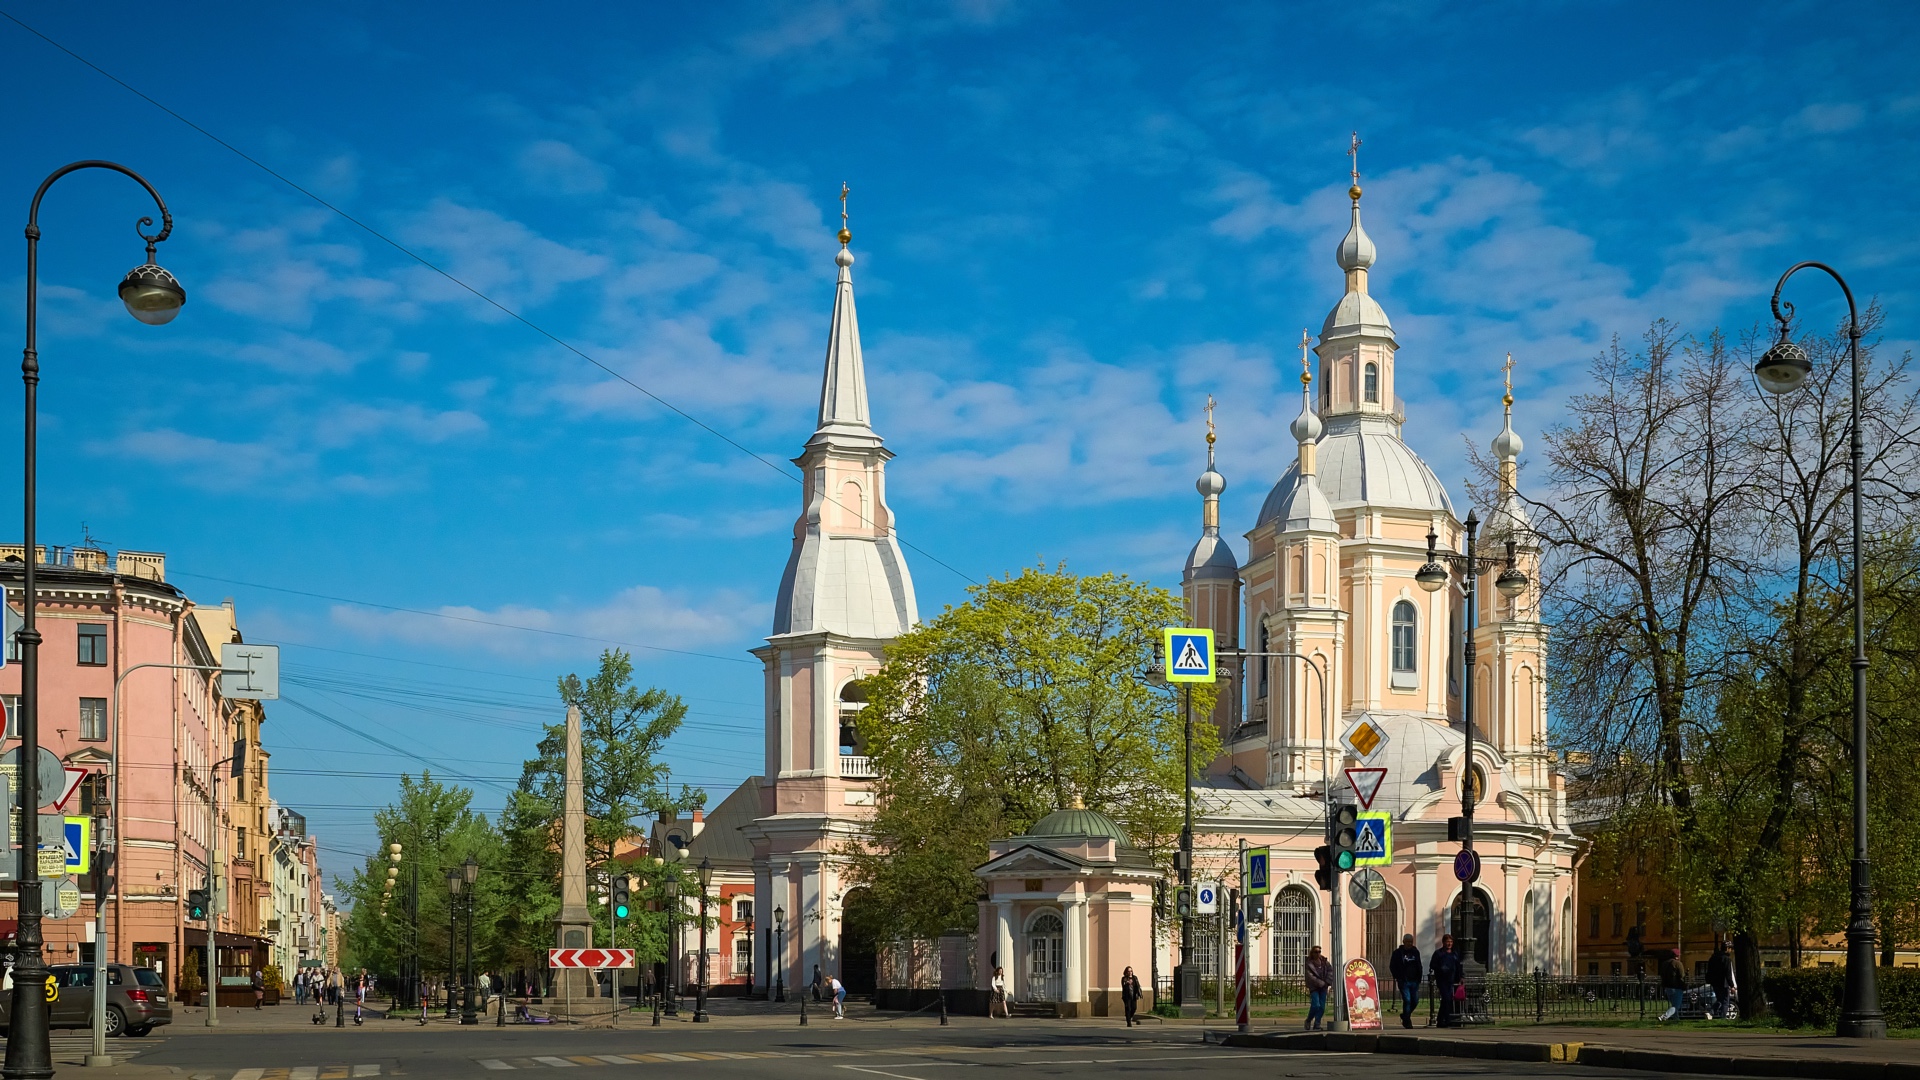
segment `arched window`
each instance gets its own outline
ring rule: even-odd
[[[839,708],[840,718],[840,754],[849,756],[865,754],[864,742],[858,732],[856,721],[868,698],[861,682],[857,679],[848,683],[841,692]]]
[[[1258,697],[1264,699],[1268,696],[1269,688],[1269,674],[1271,663],[1271,658],[1263,655],[1259,659]],[[1263,619],[1259,637],[1259,652],[1263,654],[1270,652],[1270,632]]]
[[[1376,363],[1370,362],[1365,365],[1364,372],[1364,400],[1368,403],[1378,403],[1380,399],[1379,376],[1379,369]]]
[[[1305,957],[1314,942],[1315,920],[1315,905],[1313,895],[1300,886],[1289,886],[1280,892],[1274,903],[1271,969],[1275,976],[1287,978],[1303,978]]]
[[[1416,609],[1411,601],[1401,599],[1393,607],[1391,617],[1391,684],[1394,688],[1409,689],[1417,686],[1418,631]]]

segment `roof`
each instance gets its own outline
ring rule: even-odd
[[[742,864],[751,863],[753,856],[752,845],[739,830],[761,816],[759,790],[762,778],[754,775],[745,781],[725,798],[706,818],[702,831],[689,842],[687,859],[695,863],[706,857],[718,863],[730,862]]]
[[[1191,551],[1187,560],[1183,580],[1187,582],[1214,579],[1234,579],[1238,577],[1239,569],[1238,561],[1227,542],[1221,538],[1216,529],[1208,529],[1199,539]]]
[[[1132,841],[1124,828],[1100,811],[1083,808],[1069,808],[1054,811],[1038,821],[1024,835],[1031,838],[1060,837],[1091,837],[1112,838],[1122,847],[1133,847]]]
[[[1363,507],[1454,513],[1449,496],[1433,470],[1400,438],[1398,422],[1385,416],[1351,414],[1327,419],[1325,433],[1317,445],[1316,472],[1320,487],[1335,510]],[[1296,461],[1273,487],[1259,513],[1259,525],[1281,516],[1289,506],[1299,468]]]

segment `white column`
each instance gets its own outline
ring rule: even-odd
[[[1413,911],[1410,922],[1411,930],[1416,936],[1416,946],[1425,957],[1437,949],[1444,922],[1437,893],[1437,857],[1429,857],[1415,862]]]
[[[1064,933],[1065,999],[1070,1002],[1086,1001],[1087,974],[1086,969],[1086,953],[1083,925],[1085,900],[1075,897],[1065,905]]]
[[[812,680],[814,688],[813,697],[814,753],[813,767],[817,774],[823,776],[838,776],[838,737],[837,697],[830,684],[831,664],[823,652],[814,658]]]
[[[1012,902],[1001,901],[995,904],[995,943],[993,947],[997,957],[997,964],[1005,971],[1009,988],[1013,987],[1014,953]],[[989,987],[994,964],[990,963],[987,972]],[[989,957],[990,962],[996,957]]]
[[[775,897],[770,863],[756,860],[754,864],[754,907],[753,968],[757,980],[763,985],[767,999],[772,1000],[777,960],[770,964],[768,958],[775,954],[771,947],[774,943],[772,910],[782,902]]]

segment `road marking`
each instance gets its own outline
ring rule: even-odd
[[[637,1063],[633,1058],[619,1055],[596,1055],[597,1060],[604,1063],[620,1065]]]
[[[357,1078],[362,1077],[379,1076],[382,1067],[378,1064],[353,1065],[350,1076]]]
[[[319,1073],[319,1068],[315,1066],[294,1067],[288,1072],[289,1080],[317,1080]]]
[[[261,1068],[250,1068],[237,1071],[233,1076],[233,1080],[260,1080],[264,1074],[265,1070]]]
[[[561,1057],[547,1056],[540,1056],[531,1059],[542,1064],[554,1067],[578,1067],[576,1063]]]
[[[597,1056],[575,1056],[569,1056],[568,1060],[581,1065],[598,1065],[602,1063]]]
[[[508,1064],[504,1061],[497,1059],[482,1059],[477,1062],[486,1070],[511,1070],[515,1067]]]
[[[666,1061],[682,1062],[700,1060],[693,1057],[669,1053],[657,1053],[659,1054],[650,1055]]]

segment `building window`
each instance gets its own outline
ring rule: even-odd
[[[97,816],[104,815],[110,791],[109,779],[106,773],[90,773],[81,783],[79,790],[80,807],[78,812],[83,816]]]
[[[1610,975],[1617,978],[1622,975],[1622,963],[1618,961],[1612,961],[1610,964]]]
[[[244,826],[236,829],[236,839],[235,858],[243,860],[247,858],[247,830]]]
[[[1259,659],[1258,698],[1264,699],[1268,696],[1269,688],[1269,676],[1271,657],[1262,655]],[[1270,632],[1263,619],[1259,637],[1259,652],[1265,654],[1270,652]]]
[[[79,625],[78,644],[78,664],[90,666],[104,666],[108,663],[107,646],[107,626],[103,624],[84,624]]]
[[[1591,904],[1589,910],[1589,925],[1588,936],[1593,939],[1598,939],[1600,935],[1602,916],[1602,907],[1597,904]]]
[[[1274,975],[1289,978],[1303,978],[1305,957],[1314,942],[1315,906],[1312,895],[1299,886],[1291,886],[1282,890],[1274,905],[1271,970]]]
[[[1612,906],[1612,925],[1611,936],[1617,938],[1624,936],[1624,904],[1615,902]]]
[[[1370,362],[1365,365],[1364,374],[1364,394],[1366,403],[1378,403],[1380,399],[1379,380],[1379,369],[1376,363]]]
[[[738,976],[745,976],[751,974],[752,958],[752,944],[747,938],[738,938],[734,940],[733,959],[733,975]]]
[[[5,718],[5,739],[20,739],[19,722],[19,714],[21,699],[19,695],[4,695],[0,700],[4,700]]]
[[[734,921],[740,923],[751,923],[753,919],[753,902],[751,898],[741,897],[734,900]]]
[[[107,739],[107,698],[81,698],[79,707],[80,717],[80,739],[90,741],[99,741]]]
[[[1393,607],[1391,617],[1391,683],[1394,688],[1412,688],[1417,686],[1417,651],[1418,639],[1415,607],[1409,600],[1400,600]]]
[[[1643,901],[1636,901],[1635,905],[1633,926],[1641,931],[1643,937],[1647,924],[1647,904]]]
[[[1673,903],[1669,901],[1663,901],[1661,907],[1661,937],[1670,938],[1674,937],[1675,912]]]

